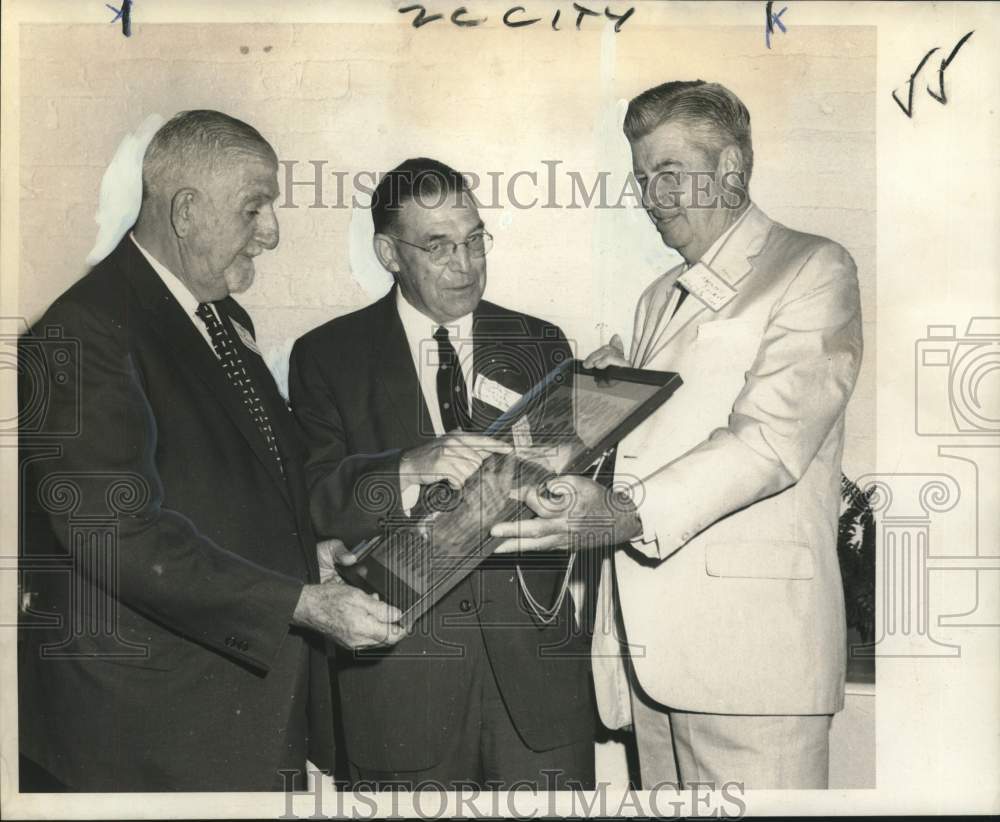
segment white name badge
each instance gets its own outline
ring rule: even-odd
[[[259,356],[263,356],[257,345],[253,336],[250,332],[234,319],[231,320],[233,326],[244,345]]]
[[[497,382],[485,377],[481,373],[476,375],[473,387],[473,397],[492,406],[504,412],[508,411],[512,407],[521,399],[521,395]]]
[[[737,292],[723,279],[704,264],[700,262],[692,266],[678,278],[678,282],[715,313],[725,306],[735,297]]]

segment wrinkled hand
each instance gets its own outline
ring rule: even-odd
[[[491,453],[506,454],[513,449],[508,443],[487,436],[458,431],[439,437],[431,442],[403,453],[400,465],[400,475],[405,484],[430,484],[443,480],[456,490],[461,488],[466,480],[476,472],[482,463]]]
[[[609,489],[587,478],[574,475],[563,475],[546,482],[542,488],[522,488],[517,490],[518,497],[536,514],[538,518],[498,523],[492,527],[491,536],[505,538],[495,552],[502,553],[563,550],[571,547],[591,548],[628,541],[642,533],[641,521],[631,501],[620,495],[612,495]]]
[[[623,342],[618,334],[614,334],[608,344],[599,348],[590,354],[584,361],[584,367],[601,369],[610,366],[630,367],[631,363],[625,358]]]
[[[309,628],[330,637],[343,646],[352,650],[393,645],[406,635],[406,631],[395,623],[402,617],[399,609],[380,601],[374,596],[341,582],[339,578],[328,582],[304,586],[293,616],[293,622],[297,625]]]

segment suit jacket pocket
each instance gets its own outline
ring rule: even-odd
[[[774,540],[770,541],[722,542],[706,544],[706,571],[709,576],[723,577],[773,579],[812,579],[815,573],[815,560],[810,546],[803,542]]]

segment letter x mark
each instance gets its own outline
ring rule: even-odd
[[[109,4],[105,4],[108,9],[115,13],[115,17],[109,22],[113,24],[121,18],[122,24],[122,31],[125,37],[131,36],[131,11],[133,0],[122,0],[122,5],[121,9],[116,8]]]

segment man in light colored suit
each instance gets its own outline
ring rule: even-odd
[[[590,366],[620,365],[679,372],[685,383],[674,397],[618,446],[616,478],[633,486],[634,509],[610,506],[602,489],[585,480],[573,479],[575,499],[562,507],[532,492],[526,499],[540,517],[527,523],[498,525],[495,534],[519,538],[511,550],[549,549],[594,516],[606,518],[620,544],[603,576],[601,601],[608,604],[594,639],[594,675],[601,716],[610,727],[634,726],[644,788],[660,782],[739,781],[747,788],[823,788],[828,782],[828,739],[831,715],[842,707],[845,670],[845,616],[836,545],[845,406],[854,386],[863,348],[856,268],[847,251],[828,239],[793,231],[769,219],[748,197],[753,158],[748,110],[738,98],[720,85],[697,81],[665,83],[632,100],[624,124],[645,208],[663,240],[685,260],[652,283],[638,301],[630,357],[617,337],[587,358]]]

